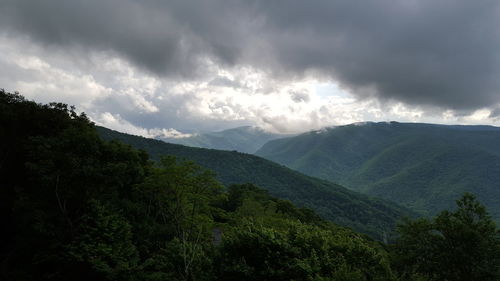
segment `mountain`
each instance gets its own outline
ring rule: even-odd
[[[246,153],[253,153],[259,149],[262,145],[271,140],[288,136],[290,135],[277,134],[266,132],[262,128],[251,126],[245,126],[216,132],[200,134],[182,138],[158,138],[166,142],[184,145],[194,147],[208,148],[224,150],[233,150]]]
[[[3,226],[0,232],[0,280],[19,281],[47,280],[98,281],[122,280],[127,281],[178,280],[228,281],[277,280],[368,280],[395,280],[388,247],[363,235],[322,219],[312,210],[295,206],[288,201],[269,196],[269,192],[250,184],[233,185],[225,187],[203,168],[171,157],[163,159],[155,166],[147,154],[119,141],[105,141],[100,138],[93,123],[83,114],[76,113],[73,108],[62,103],[40,104],[26,100],[17,93],[11,94],[0,89],[0,217]],[[482,248],[495,249],[484,242]],[[485,263],[475,262],[483,268]]]
[[[302,134],[294,137],[270,141],[255,154],[306,174],[342,184],[350,189],[396,202],[423,214],[432,215],[443,209],[453,208],[455,199],[465,192],[474,193],[489,209],[495,219],[500,221],[500,143],[500,128],[489,126],[466,126],[385,122],[381,123],[358,123],[345,126],[334,127]]]
[[[348,226],[381,240],[387,238],[391,234],[396,221],[403,216],[414,214],[410,211],[395,204],[390,203],[351,191],[339,185],[323,180],[307,176],[280,165],[259,157],[239,152],[187,147],[180,145],[166,143],[162,141],[129,135],[104,128],[98,127],[98,131],[102,138],[108,140],[116,139],[131,145],[136,148],[144,150],[154,159],[158,159],[164,155],[171,155],[193,161],[206,168],[215,171],[217,178],[225,185],[251,183],[266,189],[274,196],[289,200],[301,207],[307,207],[315,210],[323,217],[344,226]]]

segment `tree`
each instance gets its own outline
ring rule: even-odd
[[[136,249],[132,241],[132,236],[131,227],[127,220],[116,211],[96,200],[89,201],[89,210],[82,218],[80,222],[77,236],[65,250],[65,257],[72,268],[73,272],[93,280],[133,280],[133,272],[137,265],[138,258]]]
[[[256,224],[250,220],[225,234],[220,250],[220,256],[217,260],[218,275],[216,280],[245,280],[249,281],[264,280],[316,280],[389,281],[394,279],[386,258],[382,251],[359,236],[346,230],[338,228],[324,228],[312,225],[308,225],[295,221],[282,221],[288,225],[282,231],[271,225]]]
[[[139,217],[143,220],[148,217],[147,226],[142,226],[146,233],[139,235],[147,239],[141,240],[140,244],[150,245],[145,252],[150,255],[154,253],[154,261],[148,261],[148,267],[161,268],[162,272],[177,273],[164,278],[171,280],[203,280],[209,273],[210,256],[207,252],[211,247],[213,223],[212,214],[213,208],[212,203],[222,194],[223,188],[215,179],[212,173],[191,162],[179,161],[174,157],[163,157],[158,166],[151,168],[150,173],[141,184],[136,185],[136,198],[142,202],[140,211],[145,213]]]
[[[413,221],[407,220],[397,228],[400,236],[394,248],[395,263],[404,273],[409,275],[415,273],[426,276],[430,280],[466,281],[478,280],[476,281],[500,280],[500,233],[497,229],[494,222],[488,214],[484,206],[480,204],[472,194],[466,193],[456,202],[458,208],[453,212],[443,211],[433,219],[420,219]]]

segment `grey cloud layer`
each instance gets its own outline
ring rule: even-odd
[[[321,75],[335,79],[359,96],[375,95],[381,98],[394,99],[411,104],[432,105],[461,110],[470,110],[500,103],[500,14],[498,1],[446,1],[414,0],[394,1],[390,0],[350,1],[345,0],[315,1],[288,0],[234,1],[210,0],[203,1],[117,0],[48,0],[40,1],[18,0],[0,0],[1,24],[3,31],[26,34],[33,39],[50,46],[78,46],[94,50],[112,51],[126,58],[133,63],[158,75],[186,79],[204,74],[208,60],[224,66],[251,66],[283,79],[292,79],[312,70]]]

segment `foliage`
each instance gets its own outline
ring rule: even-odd
[[[341,126],[304,134],[294,137],[269,141],[255,154],[284,165],[308,175],[336,182],[356,191],[395,202],[425,215],[436,215],[440,210],[453,208],[455,199],[465,192],[474,193],[488,208],[496,221],[500,223],[500,211],[498,182],[500,182],[500,129],[492,126],[460,126],[387,122]]]
[[[137,266],[138,259],[137,252],[132,240],[132,236],[131,227],[128,221],[116,211],[110,209],[95,200],[89,201],[89,209],[82,217],[78,227],[77,233],[74,239],[66,248],[66,255],[68,259],[73,261],[80,266],[82,271],[93,272],[102,279],[117,280],[126,280],[130,279],[131,273]]]
[[[245,268],[248,264],[236,262],[253,253],[241,252],[244,248],[256,250],[272,268],[254,267],[255,277],[265,275],[304,280],[324,276],[329,278],[351,269],[362,281],[367,276],[390,276],[385,251],[375,243],[358,234],[325,221],[309,209],[295,207],[290,201],[274,198],[268,192],[250,184],[231,185],[225,190],[212,173],[191,162],[179,161],[172,157],[161,158],[154,166],[147,154],[117,141],[102,141],[86,116],[63,104],[42,105],[2,91],[0,95],[0,120],[3,140],[0,147],[1,218],[5,230],[1,233],[0,274],[2,280],[220,280],[228,277],[235,268]],[[252,243],[245,238],[252,235],[263,236]],[[283,272],[282,266],[290,263],[291,272]],[[371,261],[368,266],[359,261]]]
[[[220,280],[346,280],[338,277],[349,275],[352,280],[389,280],[393,278],[387,261],[382,252],[373,245],[357,236],[337,228],[323,228],[315,226],[301,224],[289,221],[286,228],[280,231],[274,228],[261,226],[250,222],[233,232],[227,234],[223,242],[219,267]]]
[[[387,246],[348,229],[323,219],[310,209],[295,206],[290,201],[273,197],[270,192],[251,184],[233,184],[226,188],[208,171],[193,163],[166,156],[153,163],[146,153],[116,141],[103,141],[87,117],[62,104],[41,105],[25,99],[19,95],[0,92],[0,129],[3,135],[0,145],[0,216],[3,224],[0,240],[0,280],[125,280],[131,281],[190,280],[350,280],[355,281],[428,280],[495,280],[498,276],[498,232],[482,206],[468,195],[459,201],[459,209],[454,212],[444,212],[433,221],[421,220],[401,226],[401,238],[390,254]],[[400,280],[394,276],[393,265],[399,272]],[[293,180],[301,180],[292,173]],[[355,206],[348,211],[358,211]]]
[[[479,280],[484,281],[500,279],[500,233],[496,228],[495,224],[487,213],[484,206],[479,203],[472,194],[465,194],[461,199],[457,201],[458,209],[452,212],[444,211],[437,215],[433,220],[421,219],[413,221],[409,220],[399,226],[400,238],[394,246],[395,263],[403,271],[409,273],[414,272],[433,280],[463,281],[468,280]]]
[[[322,180],[306,176],[264,159],[243,153],[188,147],[166,143],[162,141],[124,134],[104,128],[98,126],[98,131],[103,138],[109,140],[117,139],[149,153],[153,159],[158,161],[161,155],[172,155],[182,159],[193,161],[204,167],[215,171],[218,180],[225,185],[251,183],[269,191],[271,195],[288,200],[299,206],[315,210],[320,215],[324,218],[367,234],[378,240],[390,240],[397,220],[404,215],[413,216],[412,212],[399,206],[350,191],[341,186]]]

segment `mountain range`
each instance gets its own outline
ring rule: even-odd
[[[205,148],[236,151],[247,153],[254,153],[263,145],[267,142],[274,139],[290,136],[290,135],[271,133],[266,131],[259,127],[251,126],[243,126],[235,128],[216,132],[197,134],[188,137],[176,138],[171,137],[169,138],[163,137],[159,139],[169,143],[181,144],[187,146]]]
[[[158,160],[161,156],[171,155],[182,159],[194,161],[201,166],[214,171],[218,179],[225,185],[251,183],[266,189],[274,196],[292,201],[299,206],[311,208],[323,217],[344,226],[350,227],[380,240],[390,239],[396,222],[404,216],[415,216],[413,212],[396,204],[388,202],[351,191],[341,186],[328,181],[310,177],[260,157],[244,153],[211,149],[195,148],[181,145],[166,143],[162,141],[122,133],[101,127],[96,127],[102,139],[109,140],[115,139],[147,152],[154,160]]]
[[[443,209],[453,208],[455,199],[465,192],[472,192],[486,205],[495,219],[500,222],[500,154],[500,128],[489,126],[466,126],[387,122],[375,123],[367,122],[323,129],[288,138],[273,140],[266,144],[255,154],[306,174],[341,184],[352,190],[398,203],[424,215],[432,215]]]

